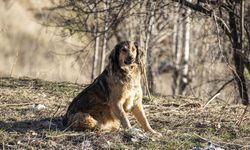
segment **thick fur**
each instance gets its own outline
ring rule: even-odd
[[[150,126],[145,115],[142,104],[142,97],[143,95],[141,85],[141,64],[143,53],[136,43],[128,41],[124,41],[119,43],[118,43],[112,51],[109,57],[109,62],[104,71],[85,89],[76,97],[74,99],[69,106],[66,114],[64,117],[64,125],[68,126],[75,130],[96,129],[107,131],[113,131],[119,129],[120,124],[125,128],[131,128],[131,126],[127,116],[128,111],[132,113],[139,123],[144,130],[156,133]]]

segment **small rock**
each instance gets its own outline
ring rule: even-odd
[[[131,138],[131,141],[135,143],[139,142],[139,139],[137,138]]]
[[[140,130],[135,128],[131,128],[126,130],[125,130],[124,134],[124,138],[126,141],[139,142],[142,140],[147,139],[149,138],[143,133],[144,132]]]
[[[17,141],[18,146],[19,145],[22,144],[21,141]]]
[[[108,146],[111,146],[112,142],[108,141],[107,142]]]
[[[208,145],[207,150],[215,150],[215,146],[211,143],[213,142],[208,142]]]
[[[33,104],[32,107],[33,110],[41,110],[46,108],[47,107],[41,104]]]
[[[206,150],[224,150],[224,149],[219,147],[215,147],[214,143],[213,145],[212,142],[208,142],[208,148],[207,146]]]
[[[31,135],[35,136],[39,135],[34,131],[32,131],[34,130],[30,131]]]
[[[202,148],[198,147],[193,147],[192,150],[204,150]]]

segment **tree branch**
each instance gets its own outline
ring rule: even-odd
[[[209,16],[212,16],[212,10],[209,10],[200,5],[198,4],[200,3],[193,4],[195,3],[189,2],[186,0],[173,0],[171,1],[176,2],[180,3],[180,4],[190,8],[191,9],[202,13]]]

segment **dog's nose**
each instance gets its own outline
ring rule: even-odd
[[[124,63],[128,65],[131,64],[132,64],[133,60],[133,57],[132,56],[128,56],[124,62]]]
[[[133,59],[133,57],[132,56],[128,56],[127,60],[132,61]]]

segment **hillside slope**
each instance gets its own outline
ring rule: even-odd
[[[0,149],[191,149],[195,147],[206,148],[209,140],[217,147],[225,149],[250,149],[250,116],[248,111],[240,127],[234,125],[244,109],[242,105],[229,105],[221,100],[214,100],[203,110],[204,102],[200,98],[186,97],[169,97],[154,96],[152,101],[145,97],[144,104],[147,115],[153,128],[164,135],[160,138],[147,134],[145,135],[136,129],[134,132],[122,131],[111,133],[101,133],[96,131],[78,132],[73,132],[62,126],[61,121],[61,117],[65,112],[68,104],[76,94],[82,90],[83,86],[64,82],[49,82],[38,79],[20,78],[0,78]],[[139,128],[131,116],[133,127]]]

